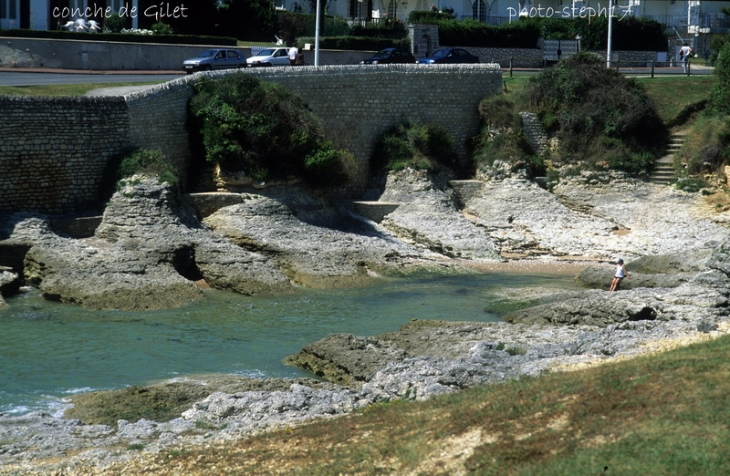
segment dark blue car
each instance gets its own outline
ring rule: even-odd
[[[437,51],[430,57],[420,59],[417,64],[444,64],[467,63],[480,63],[479,58],[464,49],[458,48],[446,48]]]
[[[360,64],[414,64],[416,61],[412,54],[407,50],[399,48],[386,48],[380,51],[379,51],[371,57],[361,61]]]

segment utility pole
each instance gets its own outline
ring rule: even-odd
[[[316,11],[315,34],[315,55],[314,66],[317,67],[319,66],[319,54],[320,24],[320,0],[317,0],[316,5]]]
[[[607,50],[606,65],[609,70],[611,67],[612,43],[612,25],[613,9],[613,5],[615,0],[609,0],[608,15],[608,27]]]

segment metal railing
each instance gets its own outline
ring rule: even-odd
[[[703,60],[696,60],[687,62],[686,71],[683,67],[681,62],[669,61],[659,62],[654,60],[650,61],[612,61],[610,64],[611,68],[628,75],[656,77],[677,76],[706,75],[710,75],[714,74],[714,68],[710,66]],[[490,60],[491,63],[498,63],[502,69],[507,70],[511,78],[513,75],[514,71],[537,71],[554,66],[558,62],[554,61],[543,60],[543,64],[538,66],[521,66],[512,56],[511,58],[496,60]]]

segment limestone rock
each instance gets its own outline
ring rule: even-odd
[[[448,177],[433,177],[425,171],[406,170],[388,174],[384,189],[378,200],[386,202],[397,202],[402,203],[396,210],[385,216],[382,225],[401,238],[417,244],[437,253],[453,258],[480,259],[494,260],[499,258],[498,249],[493,239],[481,228],[465,218],[456,206],[454,192],[447,183]]]
[[[354,217],[346,209],[337,207],[325,200],[302,193],[295,198],[288,195],[267,197],[262,195],[244,194],[242,203],[222,208],[204,219],[205,224],[240,247],[268,256],[296,283],[312,287],[336,287],[370,280],[369,271],[375,272],[396,269],[412,260],[427,260],[431,258],[429,254],[410,245],[400,242],[376,225]]]
[[[299,353],[287,357],[286,362],[309,371],[332,382],[347,386],[356,386],[372,378],[376,371],[388,363],[401,360],[407,356],[406,352],[385,340],[365,337],[358,337],[348,334],[333,334],[303,348]]]

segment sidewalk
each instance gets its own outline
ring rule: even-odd
[[[100,75],[127,74],[150,75],[167,75],[174,74],[185,75],[185,73],[182,69],[178,70],[94,70],[78,70],[68,69],[46,68],[30,68],[8,67],[0,67],[0,72],[36,73],[72,74],[96,74]]]

